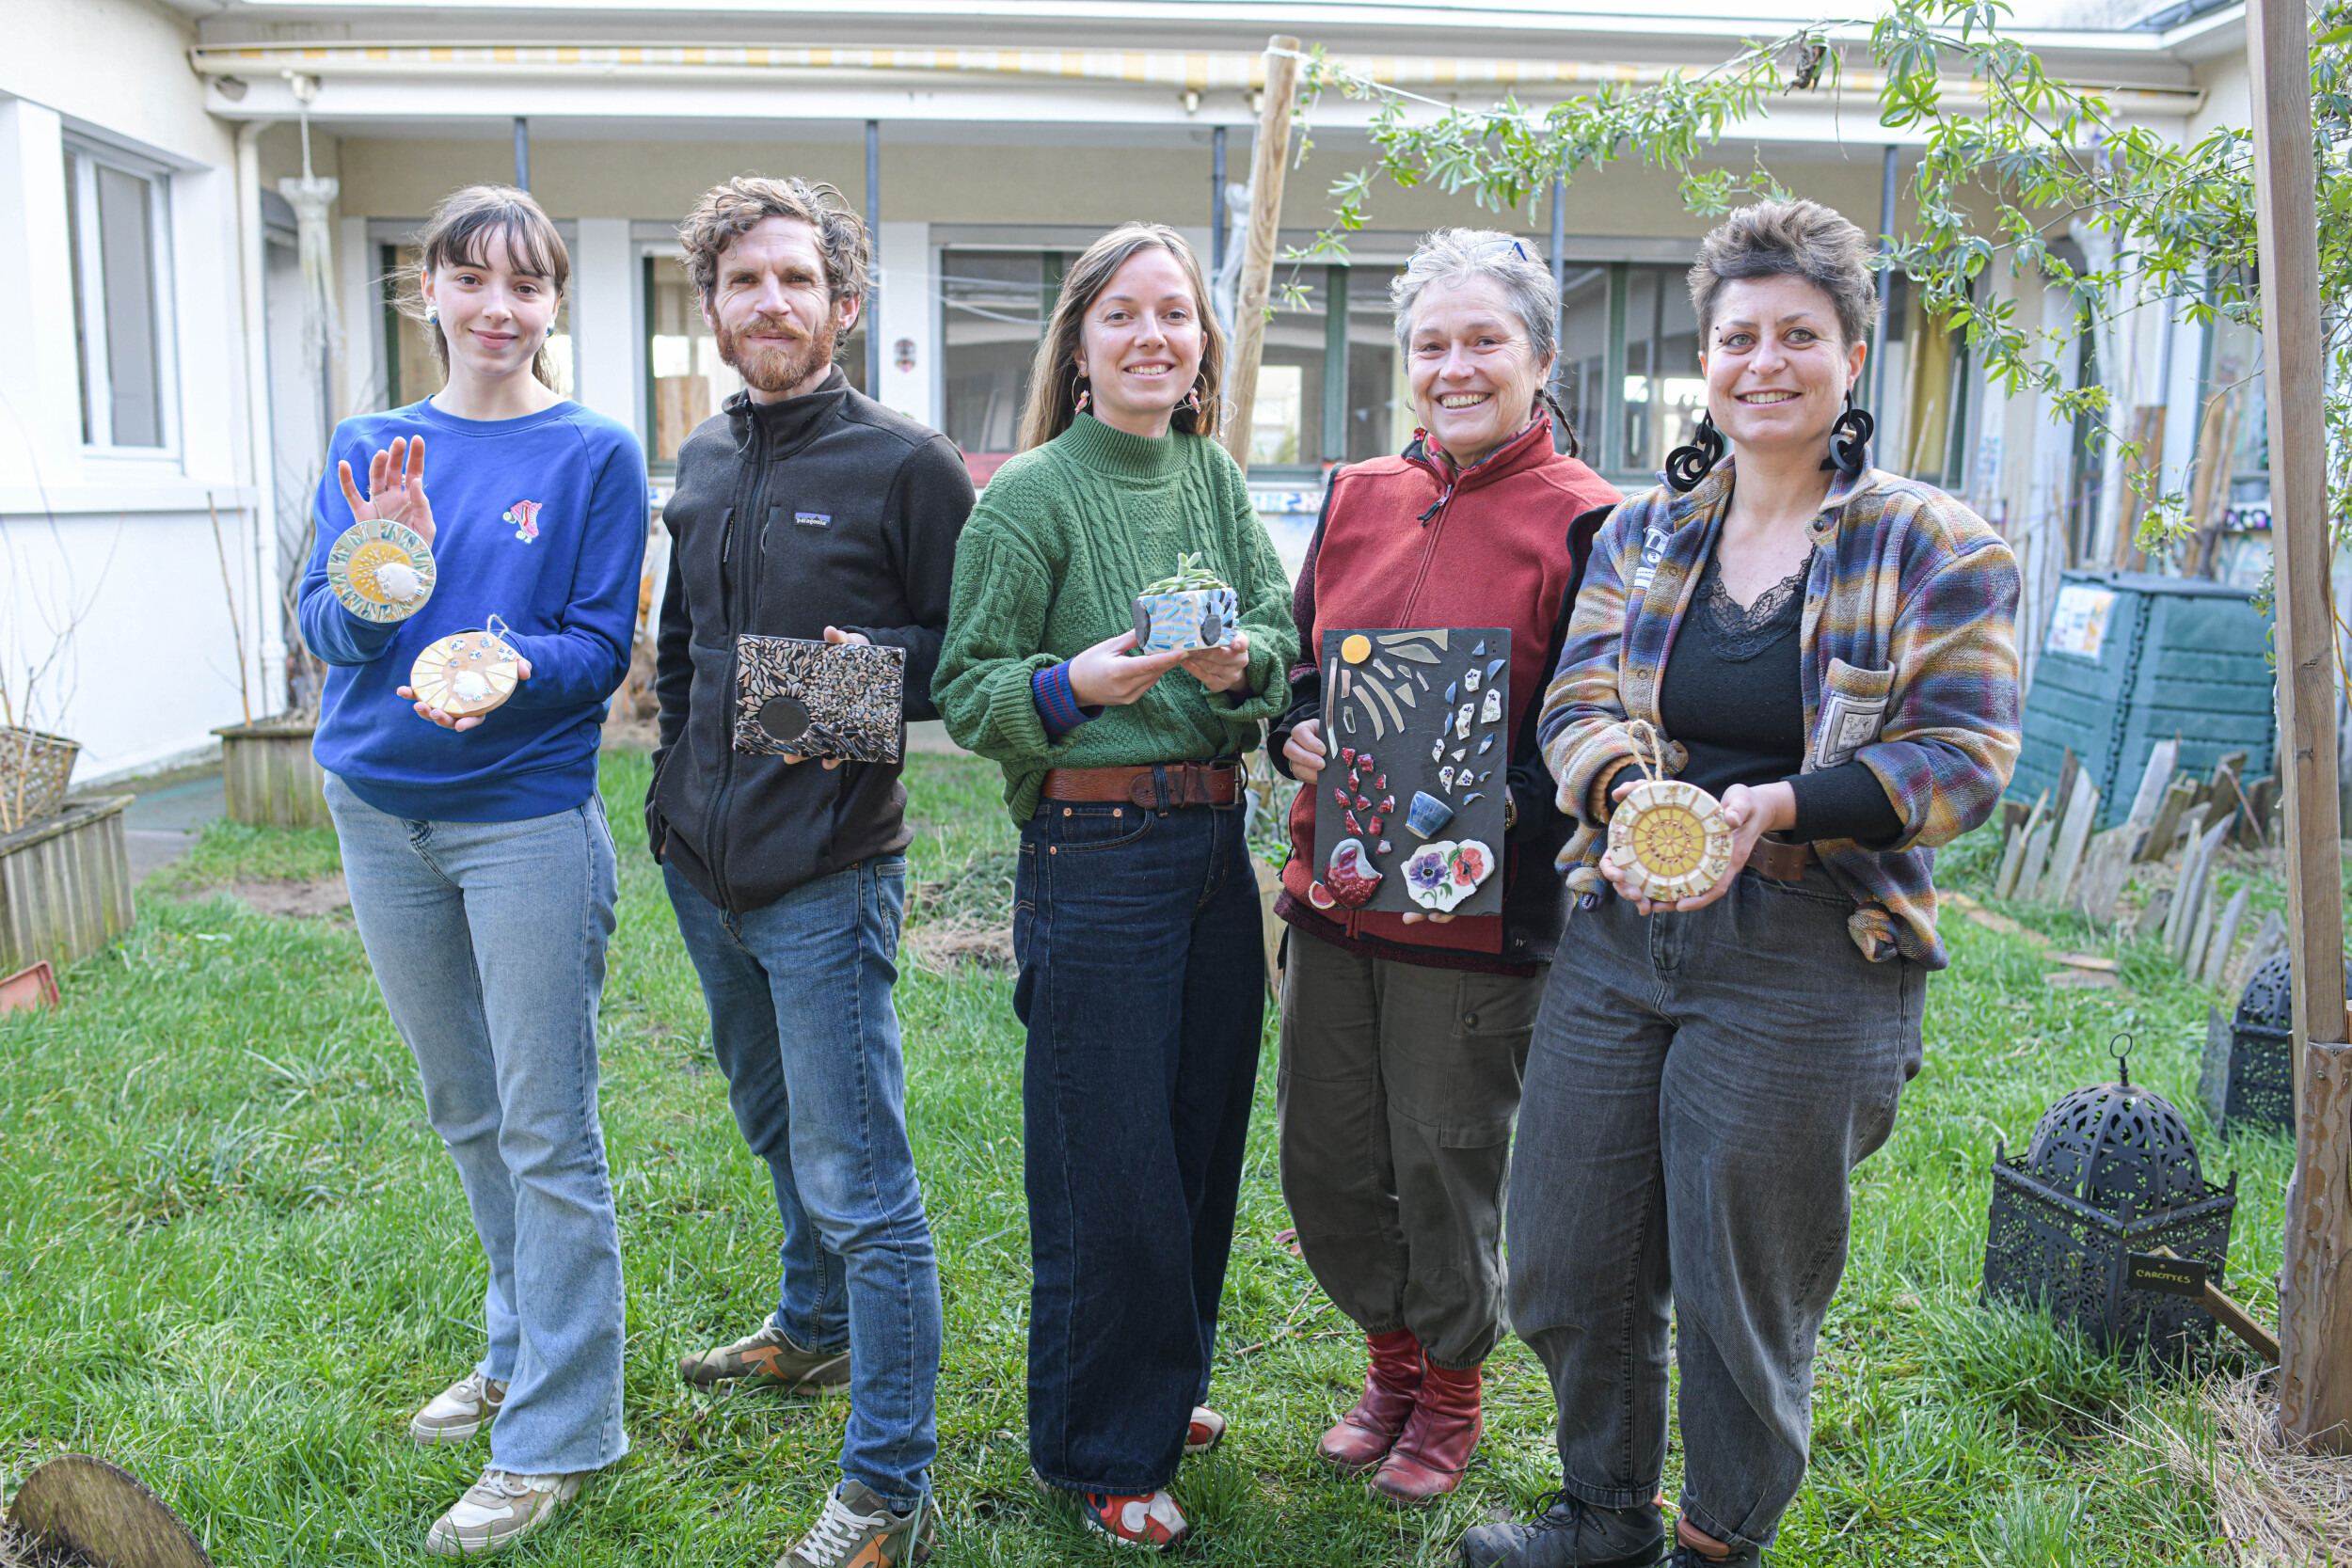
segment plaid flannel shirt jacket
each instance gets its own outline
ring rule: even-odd
[[[1905,821],[1899,839],[1874,848],[1848,839],[1815,845],[1829,878],[1857,904],[1848,930],[1873,962],[1905,955],[1935,970],[1948,961],[1937,931],[1932,850],[1985,821],[2007,785],[2021,746],[2014,619],[2021,591],[2017,564],[2007,544],[1961,501],[1925,484],[1873,468],[1835,480],[1810,531],[1815,546],[1801,627],[1806,773],[1858,758],[1878,778]],[[1643,718],[1664,733],[1657,701],[1663,669],[1718,533],[1732,490],[1733,460],[1726,458],[1688,496],[1661,486],[1624,501],[1598,535],[1559,664],[1545,695],[1538,737],[1559,786],[1559,807],[1580,824],[1557,861],[1575,894],[1598,892],[1609,794],[1634,752],[1626,723]],[[1682,767],[1680,748],[1668,747],[1668,767]]]

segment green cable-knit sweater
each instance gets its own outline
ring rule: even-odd
[[[1061,436],[1008,461],[991,479],[959,541],[946,639],[931,690],[949,734],[959,744],[1003,766],[1008,806],[1017,823],[1034,814],[1048,769],[1151,765],[1234,755],[1260,744],[1261,722],[1286,710],[1287,671],[1297,657],[1289,583],[1233,460],[1214,439],[1179,434],[1154,438],[1132,436],[1081,414]],[[1131,599],[1190,552],[1235,590],[1250,651],[1246,681],[1225,693],[1211,693],[1187,669],[1174,668],[1140,697],[1051,740],[1035,704],[1034,675],[1133,626]]]

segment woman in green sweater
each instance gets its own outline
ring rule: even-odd
[[[1020,453],[997,470],[962,533],[934,697],[955,740],[1001,765],[1022,844],[1016,892],[1017,1012],[1027,1027],[1024,1144],[1034,1271],[1028,1371],[1030,1453],[1040,1481],[1078,1495],[1087,1526],[1123,1543],[1172,1545],[1188,1528],[1166,1489],[1183,1454],[1214,1446],[1225,1422],[1204,1406],[1258,1056],[1264,996],[1260,898],[1245,844],[1238,760],[1287,704],[1286,671],[1297,653],[1286,578],[1235,464],[1216,440],[1223,346],[1195,255],[1171,228],[1131,223],[1097,241],[1066,275],[1035,367]],[[1132,599],[1187,555],[1234,590],[1239,624],[1224,645],[1136,655]]]

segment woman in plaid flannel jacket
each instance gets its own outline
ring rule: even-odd
[[[1954,498],[1867,465],[1868,419],[1851,409],[1878,303],[1864,235],[1829,208],[1790,200],[1742,209],[1708,237],[1691,277],[1708,407],[1693,443],[1668,460],[1668,483],[1622,504],[1599,534],[1538,729],[1564,811],[1581,826],[1559,860],[1579,902],[1560,944],[1530,1055],[1506,1218],[1512,1325],[1546,1363],[1559,1409],[1563,1491],[1534,1522],[1481,1526],[1463,1541],[1465,1568],[1650,1564],[1670,1549],[1676,1568],[1756,1563],[1805,1472],[1814,1343],[1846,1260],[1851,1167],[1883,1142],[1918,1056],[1926,974],[1947,961],[1936,933],[1932,851],[1991,815],[2019,751],[2014,560],[2002,539]],[[1611,811],[1638,780],[1653,731],[1665,770],[1715,791],[1734,830],[1728,871],[1699,895],[1654,906],[1602,850]],[[1685,1468],[1674,1537],[1658,1502],[1666,1447],[1670,1308]]]

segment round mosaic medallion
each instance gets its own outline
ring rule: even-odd
[[[413,666],[409,684],[419,699],[442,711],[460,718],[487,713],[506,701],[517,684],[519,657],[502,639],[488,631],[472,629],[436,641],[420,654]]]
[[[359,522],[338,537],[326,562],[328,584],[341,602],[356,615],[378,624],[405,620],[425,605],[435,587],[436,566],[430,548],[421,536],[401,523],[378,519]]]
[[[1637,784],[1616,806],[1609,826],[1609,855],[1634,889],[1654,902],[1672,902],[1704,894],[1721,879],[1729,866],[1733,832],[1717,800],[1704,789],[1677,780],[1649,780]]]

